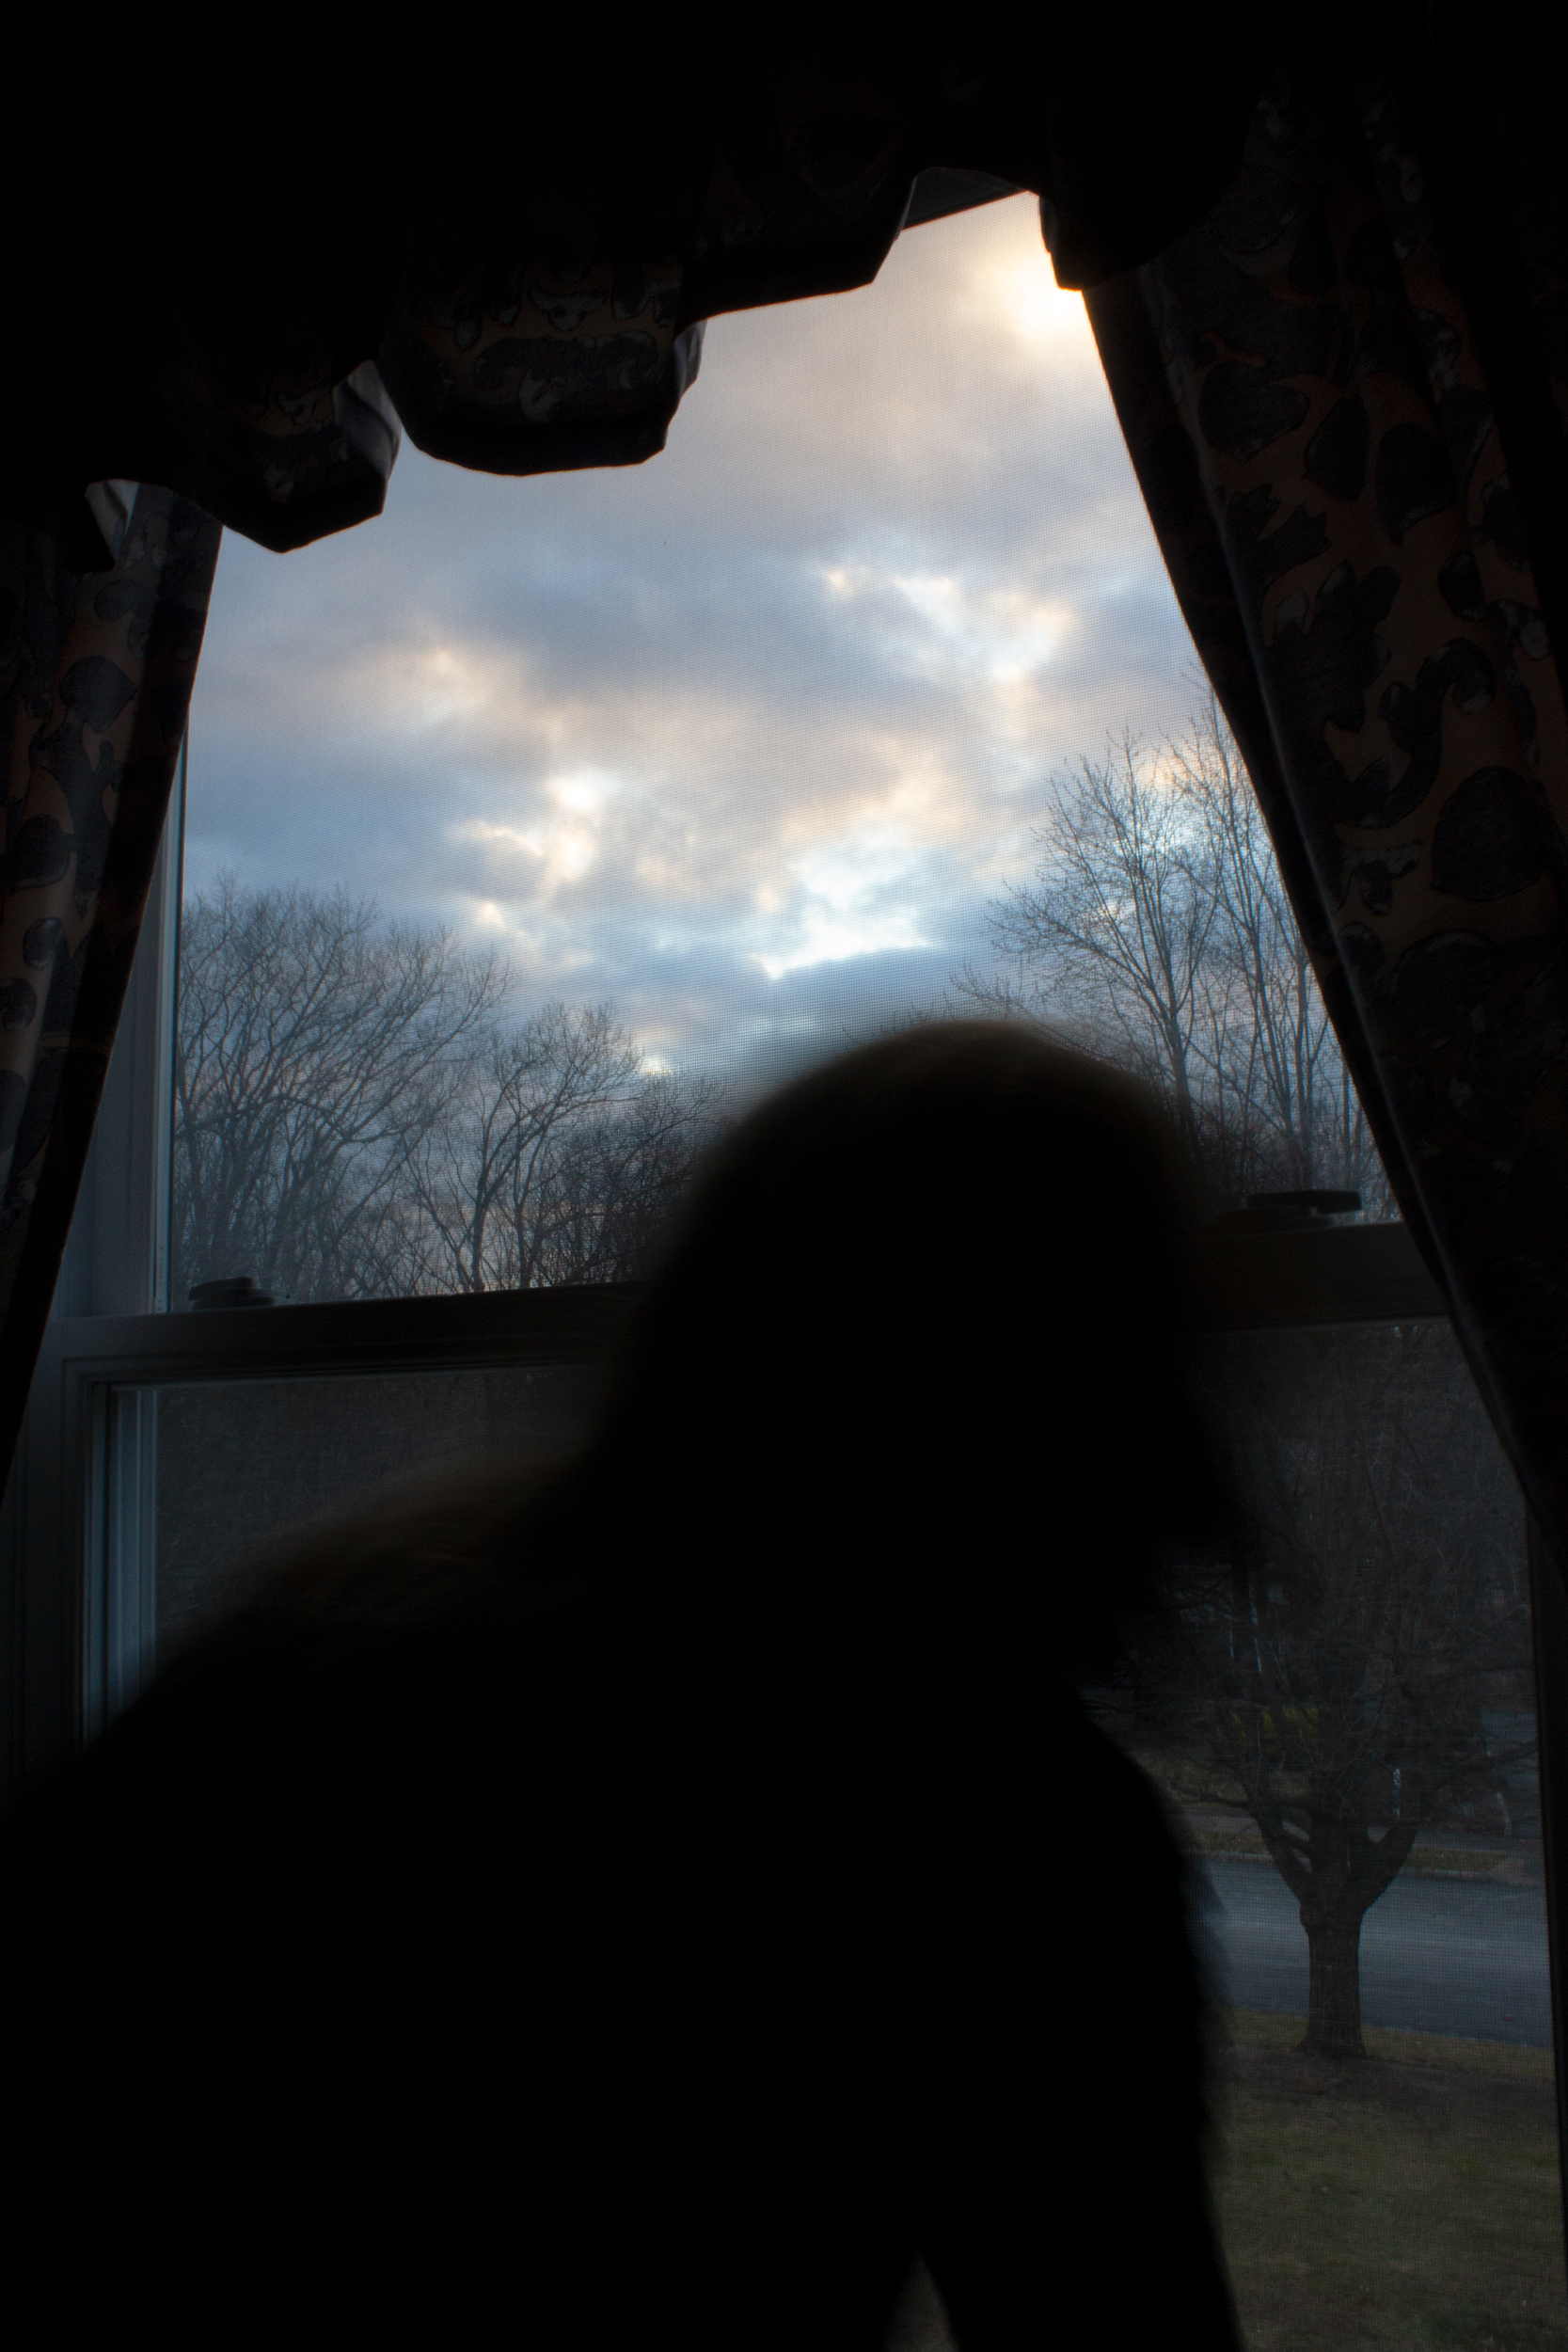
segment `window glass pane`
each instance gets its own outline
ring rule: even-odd
[[[1207,1930],[1227,2008],[1218,2204],[1249,2345],[1336,2348],[1351,2342],[1541,2344],[1563,2341],[1564,2279],[1524,1506],[1448,1325],[1424,1322],[1228,1334],[1212,1343],[1208,1369],[1242,1498],[1241,1538],[1224,1567],[1185,1571],[1172,1595],[1173,1637],[1141,1656],[1142,1697],[1120,1725],[1167,1794],[1207,1884]]]
[[[467,473],[404,449],[383,518],[279,560],[230,535],[223,549],[192,713],[173,1303],[197,1280],[249,1274],[278,1297],[315,1298],[495,1287],[637,1272],[650,1227],[727,1089],[942,1000],[965,973],[1041,976],[987,929],[990,901],[1030,870],[1047,776],[1129,727],[1154,748],[1195,702],[1191,649],[1129,465],[1079,296],[1058,293],[1027,196],[907,231],[871,288],[717,320],[666,451],[643,466],[513,481]]]

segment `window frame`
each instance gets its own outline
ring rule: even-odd
[[[162,1384],[594,1364],[608,1357],[640,1292],[634,1283],[561,1289],[201,1311],[58,1314],[46,1333],[11,1486],[14,1655],[8,1748],[12,1788],[26,1788],[104,1726],[150,1666],[150,1601],[139,1585],[156,1476],[154,1419],[124,1393]],[[1213,1232],[1199,1238],[1198,1297],[1209,1328],[1268,1327],[1446,1316],[1444,1301],[1403,1225],[1261,1233]],[[142,1281],[150,1288],[156,1240],[143,1235]],[[123,1236],[123,1223],[107,1237],[111,1250]],[[124,1152],[110,1126],[109,1150]]]

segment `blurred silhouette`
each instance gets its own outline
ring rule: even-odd
[[[1230,2347],[1237,2338],[1203,2188],[1202,2013],[1179,1859],[1148,1784],[1086,1717],[1072,1686],[1114,1647],[1117,1614],[1216,1505],[1202,1437],[1183,1407],[1181,1195],[1165,1136],[1137,1091],[1017,1023],[916,1028],[800,1078],[739,1123],[705,1168],[584,1451],[544,1481],[506,1471],[308,1530],[20,1821],[8,1866],[29,2055],[13,2111],[31,2259],[78,2314],[90,2302],[221,2343],[258,2327],[571,2347],[877,2352],[923,2259],[964,2352],[1038,2344]]]

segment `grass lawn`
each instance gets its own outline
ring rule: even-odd
[[[1248,2352],[1347,2352],[1359,2345],[1481,2352],[1568,2352],[1568,2327],[1551,2054],[1544,2051],[1383,2030],[1368,2030],[1369,2062],[1343,2066],[1299,2056],[1300,2019],[1231,2010],[1228,2045],[1218,2068],[1220,2139],[1214,2186]]]

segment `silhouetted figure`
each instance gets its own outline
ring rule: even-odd
[[[1182,1404],[1180,1197],[1157,1123],[1132,1090],[1022,1027],[953,1024],[879,1042],[791,1085],[739,1125],[706,1169],[586,1452],[551,1480],[451,1491],[318,1533],[223,1625],[192,1646],[24,1820],[9,1854],[24,2006],[44,2059],[22,2097],[31,2238],[77,2311],[85,2295],[219,2344],[268,2330],[633,2352],[876,2352],[917,2254],[937,2280],[960,2349],[1231,2346],[1237,2339],[1203,2191],[1200,2008],[1178,1856],[1148,1782],[1088,1721],[1072,1690],[1164,1548],[1203,1523],[1213,1500],[1202,1442]]]

